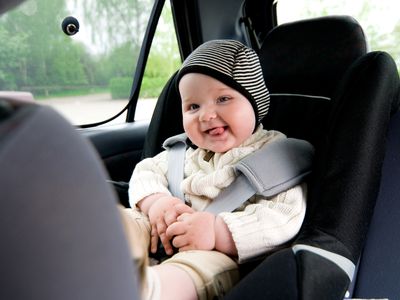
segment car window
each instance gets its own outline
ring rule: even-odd
[[[400,7],[400,2],[397,0],[381,0],[377,1],[359,0],[338,0],[334,1],[326,0],[279,0],[277,4],[277,19],[279,24],[302,19],[327,15],[349,15],[355,18],[362,26],[366,34],[370,48],[370,50],[380,50],[388,52],[395,60],[399,69],[400,63],[400,17],[399,13]]]
[[[2,43],[0,50],[0,91],[24,91],[31,92],[38,103],[52,106],[73,123],[79,125],[103,121],[117,114],[127,105],[139,52],[154,0],[28,0],[17,8],[0,17],[0,36]],[[154,99],[172,70],[179,64],[179,53],[174,35],[157,33],[151,52],[136,113],[135,119],[150,119],[155,103]],[[62,31],[63,20],[70,16],[75,17],[79,24],[79,32],[69,36]],[[174,32],[170,8],[165,7],[159,31]],[[124,122],[127,114],[123,114],[115,122]],[[165,58],[174,58],[166,62]]]
[[[176,36],[174,26],[173,19],[171,11],[170,2],[166,1],[162,14],[157,27],[149,55],[149,58],[147,63],[139,96],[139,101],[135,113],[135,120],[148,119],[151,115],[154,109],[157,99],[165,85],[172,75],[181,65],[181,59]]]

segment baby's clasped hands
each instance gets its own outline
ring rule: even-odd
[[[161,194],[152,195],[152,202],[148,209],[148,214],[151,226],[151,236],[150,251],[156,254],[159,238],[164,247],[166,254],[171,255],[173,254],[173,249],[170,240],[171,238],[166,235],[167,227],[174,223],[181,214],[185,213],[189,214],[195,211],[190,207],[184,203],[178,198],[169,195]]]

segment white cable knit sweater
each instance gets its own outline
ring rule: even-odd
[[[224,212],[219,214],[228,226],[238,251],[238,261],[242,262],[267,252],[290,240],[298,233],[304,218],[306,207],[306,184],[301,184],[268,199],[264,199],[256,195],[250,199],[233,212]],[[191,203],[192,208],[198,211],[204,210],[211,201],[226,187],[232,183],[235,178],[233,166],[243,158],[259,149],[264,145],[277,139],[287,138],[280,132],[263,130],[261,124],[254,134],[241,145],[224,153],[217,153],[208,161],[203,160],[208,151],[201,149],[194,149],[190,148],[186,151],[185,168],[185,178],[181,184],[187,202]],[[146,159],[137,164],[130,181],[129,197],[132,208],[143,198],[154,193],[165,193],[169,194],[167,178],[168,158],[167,151],[163,151],[155,157]]]

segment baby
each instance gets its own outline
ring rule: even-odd
[[[256,194],[233,211],[226,211],[215,214],[205,211],[208,205],[227,187],[235,180],[234,166],[244,158],[268,144],[286,138],[281,132],[264,130],[260,120],[268,113],[269,93],[266,87],[258,57],[255,52],[238,41],[228,40],[213,40],[200,45],[184,62],[177,76],[177,84],[182,101],[183,126],[190,146],[186,151],[183,182],[179,185],[184,195],[184,201],[171,195],[167,178],[168,164],[168,150],[164,151],[152,158],[148,158],[137,164],[130,181],[129,197],[132,208],[124,211],[124,222],[135,259],[140,268],[143,280],[143,299],[211,299],[225,295],[239,279],[238,264],[269,252],[289,241],[298,233],[304,218],[306,207],[306,184],[300,184],[269,198]],[[156,252],[160,240],[170,258],[155,266],[148,266],[148,251]]]

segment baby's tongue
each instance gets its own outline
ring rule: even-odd
[[[209,132],[210,135],[218,135],[223,133],[225,129],[223,128],[225,127],[218,127],[211,129]]]

